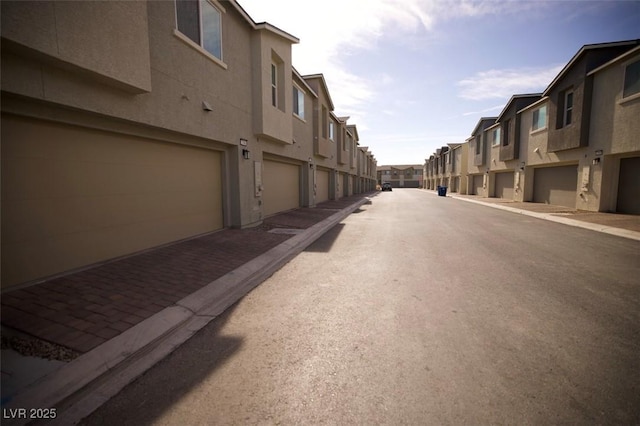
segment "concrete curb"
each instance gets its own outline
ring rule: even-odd
[[[463,197],[449,196],[454,199],[486,206],[498,209],[554,222],[599,232],[630,239],[640,241],[640,232],[633,231],[619,228],[612,227],[600,224],[587,222],[571,219],[567,217],[555,216],[553,214],[536,212],[505,206],[498,204],[488,203]]]
[[[15,396],[5,409],[57,408],[57,418],[47,424],[58,425],[75,424],[92,412],[140,375],[170,353],[232,305],[238,301],[329,230],[367,202],[369,198],[365,197],[296,235],[237,269],[210,283],[201,289],[156,314],[41,379]],[[29,419],[21,419],[11,424],[27,424]]]

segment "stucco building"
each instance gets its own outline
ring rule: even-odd
[[[375,188],[375,162],[373,154],[360,148],[355,125],[333,114],[334,106],[322,74],[303,76],[296,71],[291,60],[291,47],[300,40],[269,23],[255,23],[236,1],[199,1],[77,2],[53,1],[34,2],[6,1],[1,2],[2,69],[1,142],[2,164],[2,288],[29,283],[160,245],[229,227],[257,226],[268,215]]]
[[[377,181],[379,185],[386,182],[391,183],[393,188],[421,188],[423,185],[423,169],[422,165],[417,164],[415,165],[382,165],[377,167]]]
[[[481,118],[465,143],[469,150],[466,175],[467,189],[464,193],[512,200],[545,203],[583,210],[640,214],[640,121],[636,118],[640,116],[640,39],[617,42],[586,45],[579,50],[541,94],[514,95],[498,117]],[[432,189],[447,182],[444,166],[447,150],[443,147],[425,161],[426,183],[425,188]]]

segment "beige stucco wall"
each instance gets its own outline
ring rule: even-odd
[[[252,38],[252,53],[253,59],[252,63],[253,81],[254,133],[262,138],[273,139],[279,142],[289,144],[293,143],[292,117],[293,113],[292,94],[292,80],[291,41],[267,30],[254,31]],[[277,85],[278,97],[278,106],[272,106],[272,79],[271,68],[273,63],[277,66],[278,81]]]
[[[329,140],[328,124],[331,119],[331,108],[329,99],[329,95],[326,90],[321,77],[305,77],[305,80],[315,92],[318,97],[313,100],[312,116],[314,124],[313,136],[314,140],[314,153],[316,164],[329,168],[335,168],[337,164],[335,142]],[[326,114],[326,138],[323,134],[323,114]]]
[[[146,2],[86,2],[64,1],[29,2],[3,1],[1,5],[2,25],[2,37],[11,43],[3,43],[3,49],[15,47],[20,50],[23,46],[28,47],[32,56],[51,63],[62,68],[68,68],[75,72],[79,72],[134,93],[142,93],[151,91],[150,56],[147,9]],[[129,25],[133,21],[137,25]]]
[[[35,59],[20,51],[16,55],[3,53],[2,70],[2,90],[42,100],[174,131],[235,144],[240,137],[250,137],[246,133],[251,127],[251,104],[250,29],[242,17],[230,6],[223,15],[224,62],[232,69],[226,69],[213,61],[182,38],[175,35],[175,7],[173,2],[116,2],[146,6],[143,9],[148,18],[148,35],[139,37],[149,41],[151,92],[137,95],[103,84],[101,80],[73,71],[77,68],[65,68]],[[139,54],[137,49],[130,50],[126,45],[120,47],[109,63],[132,63],[121,73],[135,75],[141,72],[129,69],[134,66],[141,68],[140,62],[129,58]],[[79,34],[74,49],[85,52],[84,57],[103,56],[100,45],[96,46],[89,40],[83,44]],[[121,25],[126,27],[133,18],[144,18],[133,13]],[[214,111],[203,111],[202,101],[208,102]],[[106,5],[114,2],[101,2]]]

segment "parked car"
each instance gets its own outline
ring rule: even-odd
[[[383,183],[382,186],[381,190],[384,191],[392,191],[392,187],[390,183],[386,182],[387,183]]]

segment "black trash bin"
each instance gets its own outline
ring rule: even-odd
[[[446,196],[447,191],[447,187],[445,186],[438,186],[438,195],[441,196]]]

